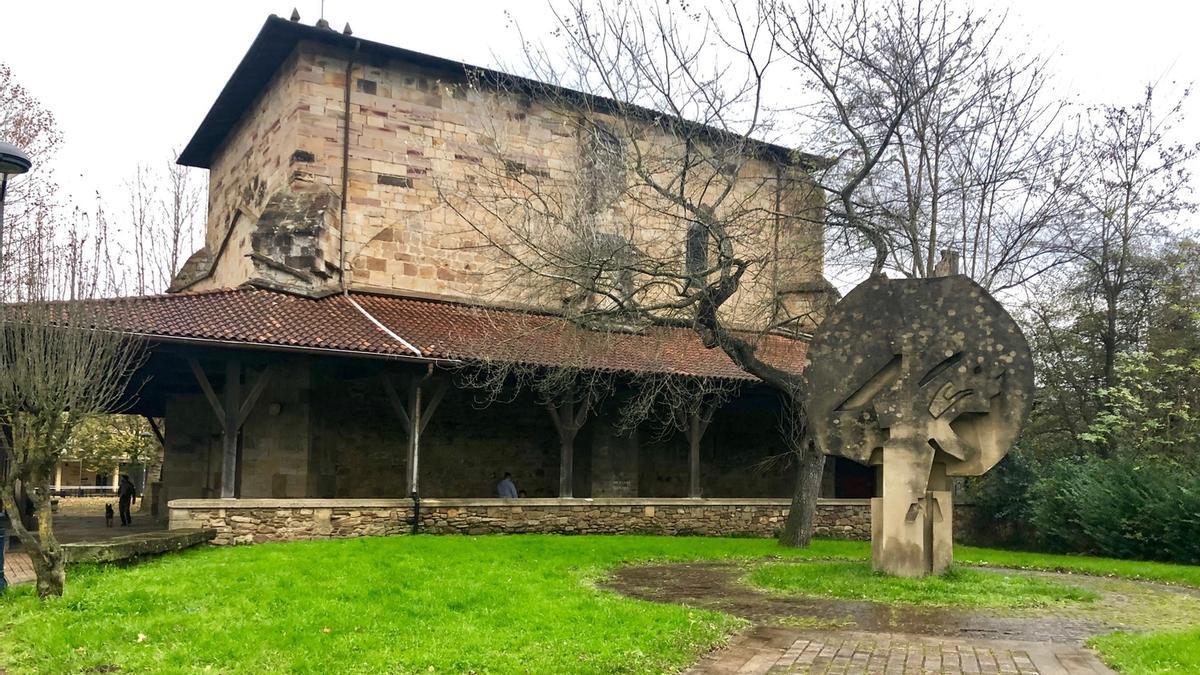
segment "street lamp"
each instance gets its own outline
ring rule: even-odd
[[[9,176],[23,174],[31,168],[32,163],[29,157],[23,150],[12,144],[4,141],[0,141],[0,262],[3,262],[4,226],[4,207]]]

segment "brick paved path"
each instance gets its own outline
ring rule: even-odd
[[[1132,597],[1131,588],[1111,589],[1104,584],[1128,582],[1074,579],[1075,586],[1094,583],[1104,600],[1091,614],[1082,610],[1008,614],[959,608],[905,607],[902,612],[893,607],[868,601],[796,597],[764,593],[743,582],[745,567],[726,562],[652,564],[620,568],[605,582],[608,587],[631,597],[716,610],[748,619],[754,625],[726,646],[701,660],[689,673],[697,675],[812,673],[820,675],[883,675],[934,674],[1091,675],[1112,673],[1084,643],[1089,636],[1128,626],[1110,624],[1112,617],[1101,610],[1107,605],[1137,607],[1142,603],[1169,600],[1178,590],[1136,584],[1137,591],[1152,592],[1153,598]]]
[[[8,551],[5,556],[4,569],[5,576],[9,585],[32,582],[35,577],[32,565],[27,554],[23,552],[15,551]]]
[[[1111,673],[1091,651],[1075,646],[1056,644],[854,632],[804,632],[791,629],[757,626],[737,638],[730,646],[707,657],[689,671],[690,675],[729,675],[736,674],[775,675],[787,673],[809,673],[825,675],[957,674],[1070,675],[1091,675]]]
[[[89,507],[93,513],[84,516],[73,512],[55,517],[55,533],[60,543],[67,543],[85,541],[100,541],[123,535],[150,532],[166,529],[166,525],[136,511],[133,525],[128,527],[107,527],[103,517],[103,500],[85,500],[87,502],[95,501]],[[10,585],[32,582],[35,578],[33,570],[27,554],[21,550],[21,546],[9,529],[10,545],[5,558],[5,577]]]

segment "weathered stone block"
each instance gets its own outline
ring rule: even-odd
[[[217,537],[217,531],[213,529],[178,528],[165,531],[159,531],[120,536],[97,542],[82,542],[63,544],[66,563],[94,563],[111,562],[167,553],[185,549],[212,541]]]

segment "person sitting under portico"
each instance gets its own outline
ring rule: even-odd
[[[518,498],[518,491],[512,479],[512,474],[506,471],[503,478],[497,485],[496,489],[498,498],[502,498],[513,499]]]

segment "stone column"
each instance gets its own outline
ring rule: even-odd
[[[872,499],[872,559],[874,569],[898,576],[917,577],[944,572],[952,562],[952,509],[950,492],[945,489],[945,465],[932,463],[933,453],[912,449],[913,443],[902,437],[890,439],[883,451],[890,458],[883,471],[882,497]]]

